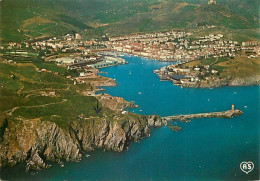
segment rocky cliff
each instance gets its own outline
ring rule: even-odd
[[[0,167],[7,166],[13,166],[20,162],[26,162],[27,164],[26,169],[34,169],[39,170],[43,168],[47,168],[51,165],[46,164],[46,161],[55,161],[62,165],[61,159],[65,159],[67,161],[78,161],[82,158],[82,153],[95,150],[99,148],[107,150],[120,151],[125,150],[131,141],[136,141],[150,134],[151,127],[158,127],[168,123],[162,121],[162,119],[158,116],[148,116],[132,115],[130,114],[122,120],[111,120],[101,119],[85,121],[72,121],[68,129],[61,128],[52,122],[46,121],[42,121],[39,119],[27,120],[21,119],[8,121],[8,126],[5,130],[0,147]]]

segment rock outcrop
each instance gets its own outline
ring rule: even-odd
[[[260,76],[258,75],[256,75],[252,77],[240,78],[234,78],[230,77],[220,78],[215,78],[217,77],[212,78],[212,77],[205,81],[205,80],[198,82],[192,82],[182,83],[181,86],[184,87],[201,88],[211,88],[227,86],[247,86],[256,85],[260,85]]]
[[[0,146],[0,166],[8,165],[13,166],[20,162],[27,161],[27,170],[31,167],[35,169],[47,168],[49,166],[43,162],[47,160],[55,161],[63,158],[69,161],[78,161],[81,157],[80,150],[78,146],[70,136],[68,132],[58,127],[55,123],[46,121],[42,121],[38,119],[32,120],[24,120],[20,119],[15,121],[9,121],[3,137],[3,140]]]
[[[56,125],[55,123],[47,121],[41,121],[40,119],[28,120],[21,119],[13,121],[8,121],[8,126],[5,130],[0,147],[0,167],[7,166],[13,166],[20,162],[27,162],[26,169],[34,169],[38,170],[50,167],[46,162],[47,160],[51,161],[55,161],[62,165],[61,159],[68,161],[78,161],[82,158],[82,153],[99,149],[118,151],[118,152],[124,150],[128,146],[131,141],[137,141],[150,134],[151,127],[158,127],[168,123],[162,121],[159,116],[150,116],[130,115],[122,120],[112,120],[100,119],[84,121],[73,121],[68,128],[62,128]]]
[[[108,94],[102,93],[104,94],[100,94],[96,96],[96,97],[102,105],[103,106],[115,111],[119,111],[120,112],[127,108],[130,108],[139,107],[132,102],[129,102],[125,100],[121,97],[118,97],[112,96]]]

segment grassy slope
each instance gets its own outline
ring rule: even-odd
[[[34,61],[33,63],[36,67],[40,69],[44,69],[49,70],[53,72],[58,72],[60,74],[64,74],[66,72],[66,68],[65,68],[61,66],[57,66],[55,63],[55,62],[39,61]]]
[[[6,111],[10,110],[15,107],[19,107],[12,112],[12,118],[20,116],[28,119],[39,118],[43,120],[47,120],[56,122],[60,126],[64,127],[68,126],[69,122],[73,120],[78,120],[80,114],[84,114],[87,117],[93,116],[94,117],[101,117],[110,110],[103,108],[103,111],[99,114],[96,113],[93,108],[96,104],[96,99],[93,97],[83,96],[77,92],[80,90],[88,88],[88,85],[73,85],[73,82],[61,76],[50,73],[42,72],[40,73],[36,71],[36,67],[32,63],[14,64],[0,63],[0,103],[0,114],[2,117],[7,116]],[[46,96],[41,96],[42,91],[48,93],[51,91],[56,91],[56,97]],[[10,77],[15,74],[15,78]]]
[[[244,31],[238,31],[238,29],[247,29],[258,28],[259,19],[258,14],[258,0],[252,0],[248,1],[242,0],[234,0],[228,1],[219,0],[217,5],[205,5],[207,1],[205,0],[196,1],[192,0],[185,0],[185,2],[178,0],[163,0],[165,1],[153,0],[148,1],[140,0],[123,1],[117,0],[112,0],[108,1],[102,0],[76,0],[72,1],[60,0],[56,0],[52,1],[48,0],[43,1],[39,0],[7,0],[0,2],[1,8],[1,14],[2,18],[0,19],[1,37],[4,41],[17,41],[32,37],[49,36],[62,34],[71,31],[81,31],[85,29],[90,29],[85,33],[88,38],[99,36],[105,33],[121,34],[159,30],[175,28],[194,28],[197,23],[204,22],[222,27],[236,31],[237,37],[242,36],[241,38],[253,37],[258,38],[257,31],[253,31],[248,35],[243,37]],[[17,32],[17,29],[24,29],[22,33]],[[89,27],[93,26],[96,28]]]
[[[213,69],[217,69],[220,73],[220,77],[226,77],[243,78],[252,77],[256,75],[260,75],[260,58],[258,58],[237,57],[233,59],[221,58],[214,58],[202,60],[198,60],[187,63],[184,64],[183,67],[187,66],[206,65],[211,65]]]
[[[223,68],[223,72],[221,74],[222,77],[231,77],[242,78],[251,77],[255,75],[260,75],[260,58],[252,58],[254,59],[243,57],[238,57],[234,59],[231,59],[228,61],[217,63],[216,66],[221,67]]]
[[[225,35],[225,38],[228,39],[237,41],[240,43],[244,41],[259,41],[260,39],[259,29],[255,28],[247,29],[230,29],[223,27],[216,27],[207,29],[200,28],[192,30],[193,34],[191,37],[191,38],[195,38],[201,36],[203,36],[211,34],[221,34]]]
[[[44,1],[38,0],[5,0],[0,2],[1,10],[1,17],[0,21],[1,35],[2,42],[9,41],[20,41],[26,38],[46,36],[54,36],[73,31],[82,31],[86,29],[91,29],[91,22],[102,24],[103,23],[113,23],[128,18],[137,13],[147,11],[146,5],[140,0],[126,1],[113,0],[109,1],[99,0],[76,0],[72,1],[62,0],[53,0],[55,1],[48,0]],[[23,29],[21,33],[17,32],[18,29]],[[152,3],[157,0],[151,0],[148,4]],[[129,9],[135,9],[133,11]]]
[[[7,41],[20,41],[26,38],[28,39],[33,37],[52,36],[60,35],[72,31],[79,31],[91,28],[84,23],[84,19],[71,11],[65,8],[57,1],[49,1],[31,0],[27,1],[23,0],[19,1],[13,0],[9,0],[0,2],[1,8],[1,17],[0,22],[1,34],[2,42],[5,43]],[[20,28],[21,32],[16,31]]]
[[[245,39],[249,37],[253,37],[257,39],[259,35],[256,30],[251,30],[252,29],[258,28],[258,24],[259,20],[257,12],[249,14],[248,13],[246,17],[239,12],[243,10],[235,12],[230,10],[228,5],[222,4],[213,5],[197,4],[192,4],[180,2],[163,1],[161,4],[157,5],[157,8],[151,8],[149,12],[141,13],[137,14],[133,17],[129,18],[128,20],[119,22],[115,24],[110,24],[108,31],[109,33],[122,34],[134,32],[139,32],[166,29],[178,28],[182,29],[187,28],[192,29],[197,28],[197,23],[205,22],[211,25],[216,25],[218,29],[226,30],[226,34],[231,34],[228,32],[232,31],[235,33],[234,38]],[[244,35],[245,32],[248,32],[248,29],[250,29],[250,34]],[[244,9],[241,6],[240,9]]]

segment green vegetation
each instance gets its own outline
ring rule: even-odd
[[[40,57],[39,52],[38,54],[35,50],[28,48],[23,48],[23,50],[16,48],[11,49],[13,50],[0,50],[2,54],[2,56],[1,57],[5,59],[10,60],[17,62],[22,63],[38,62],[42,61],[42,59]]]
[[[243,78],[255,76],[260,74],[259,69],[260,71],[260,58],[248,58],[244,56],[245,57],[225,58],[212,58],[194,61],[183,64],[182,67],[186,67],[190,66],[191,67],[205,65],[210,65],[210,69],[214,69],[219,71],[218,75],[221,77],[230,77]]]
[[[100,0],[77,0],[73,1],[57,0],[54,1],[48,0],[43,1],[39,0],[9,0],[0,2],[1,10],[0,29],[1,27],[1,38],[3,43],[10,41],[20,41],[33,38],[40,37],[56,36],[70,32],[84,32],[84,38],[90,39],[99,37],[107,33],[114,35],[118,35],[141,32],[149,32],[158,30],[177,29],[187,29],[196,31],[198,23],[200,26],[207,25],[215,25],[214,31],[220,31],[224,34],[240,41],[259,39],[259,32],[257,31],[259,22],[259,2],[256,0],[229,0],[231,1],[218,0],[216,5],[207,5],[207,0],[179,0],[166,0],[162,1],[156,0],[130,0],[112,0],[108,1]],[[213,29],[202,28],[196,33],[202,34]]]
[[[64,74],[66,72],[66,68],[61,66],[57,66],[55,63],[55,62],[39,61],[34,61],[33,63],[36,67],[40,69],[44,69],[49,70],[53,72],[58,72],[60,74]]]
[[[246,16],[242,16],[240,13],[234,12],[230,7],[232,6],[228,3],[219,3],[216,5],[207,5],[207,1],[202,2],[194,1],[187,2],[179,1],[163,1],[158,5],[147,12],[139,14],[137,14],[125,21],[122,21],[115,24],[111,24],[107,32],[114,34],[121,34],[137,32],[148,32],[152,31],[178,28],[183,30],[187,28],[192,31],[197,29],[197,25],[203,23],[208,25],[212,25],[216,26],[216,29],[225,29],[226,31],[225,35],[230,35],[230,31],[236,30],[237,35],[245,36],[237,30],[252,29],[258,27],[258,15],[256,12]],[[242,12],[244,8],[237,3],[236,2],[236,8],[241,10]],[[253,38],[260,38],[254,35],[256,34],[260,35],[254,29],[252,34]],[[251,7],[250,2],[244,3],[242,4],[247,4],[249,8],[254,8],[256,7]],[[252,35],[246,35],[249,37]],[[211,31],[210,29],[207,30]]]
[[[74,85],[72,81],[62,76],[47,72],[37,72],[35,65],[31,63],[21,63],[11,64],[0,62],[0,102],[5,104],[0,104],[0,115],[6,115],[13,119],[19,116],[25,119],[34,119],[38,118],[44,120],[53,121],[63,128],[67,128],[71,121],[80,120],[80,115],[84,115],[84,117],[96,117],[100,118],[112,111],[107,108],[102,108],[97,115],[97,112],[92,108],[95,107],[97,102],[96,98],[82,95],[81,92],[90,88],[90,84]],[[35,63],[36,65],[45,66],[49,66],[50,69],[55,67],[55,65],[44,63],[41,64]],[[62,67],[56,67],[57,71]],[[17,78],[13,79],[13,74]]]
[[[74,27],[79,27],[81,29],[90,29],[91,27],[83,23],[77,19],[75,18],[69,17],[71,16],[64,15],[60,15],[62,21],[71,25],[76,26]]]
[[[222,73],[225,68],[225,67],[217,65],[213,65],[212,68],[213,69],[218,70],[219,73]]]
[[[202,66],[209,65],[213,67],[215,66],[216,67],[218,66],[216,65],[222,62],[226,62],[224,61],[230,60],[226,57],[220,58],[221,57],[216,58],[212,57],[210,58],[204,59],[192,61],[184,64],[183,63],[182,67],[192,66],[190,67],[198,66]]]
[[[213,66],[221,62],[227,61],[229,59],[226,57],[222,58],[210,58],[202,60],[201,61],[200,65],[208,65]]]
[[[94,109],[97,114],[100,113],[100,112],[102,109],[101,105],[100,107],[99,105],[99,101],[97,101],[97,105],[93,107],[95,108]]]
[[[208,65],[213,64],[216,60],[216,58],[209,58],[207,59],[206,59],[202,61],[201,62],[202,65]]]
[[[2,57],[8,60],[12,60],[18,63],[29,63],[41,61],[43,60],[38,57],[29,57],[15,56],[8,56],[5,55]]]
[[[260,58],[253,58],[241,57],[237,57],[233,59],[229,59],[228,61],[221,62],[214,65],[216,69],[217,68],[221,71],[224,71],[219,75],[222,77],[227,77],[242,78],[253,77],[257,75],[259,76],[260,74]]]
[[[8,119],[6,116],[5,120],[4,118],[2,122],[1,120],[0,129],[0,144],[2,141],[3,137],[6,127],[7,129],[8,123]]]
[[[203,36],[211,34],[223,34],[227,40],[228,39],[237,41],[240,43],[244,41],[259,41],[260,34],[257,28],[245,29],[232,29],[224,27],[214,27],[210,28],[200,28],[194,29],[192,30],[193,34],[190,38],[195,38],[199,36]]]
[[[23,53],[11,52],[5,52],[6,55],[11,55],[22,56],[26,56],[37,57],[38,55],[39,54],[33,53],[29,53],[21,52]]]

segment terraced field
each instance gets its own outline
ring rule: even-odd
[[[82,95],[82,91],[90,88],[90,84],[74,85],[72,81],[62,76],[47,72],[37,72],[35,64],[29,63],[20,63],[12,64],[1,62],[0,65],[0,113],[1,117],[7,117],[10,119],[21,117],[27,119],[34,119],[38,118],[42,120],[46,120],[55,122],[62,127],[66,127],[70,121],[79,119],[79,115],[83,115],[86,117],[101,117],[111,111],[105,108],[98,115],[93,108],[96,104],[96,98]],[[4,119],[1,119],[0,127],[3,123]]]

